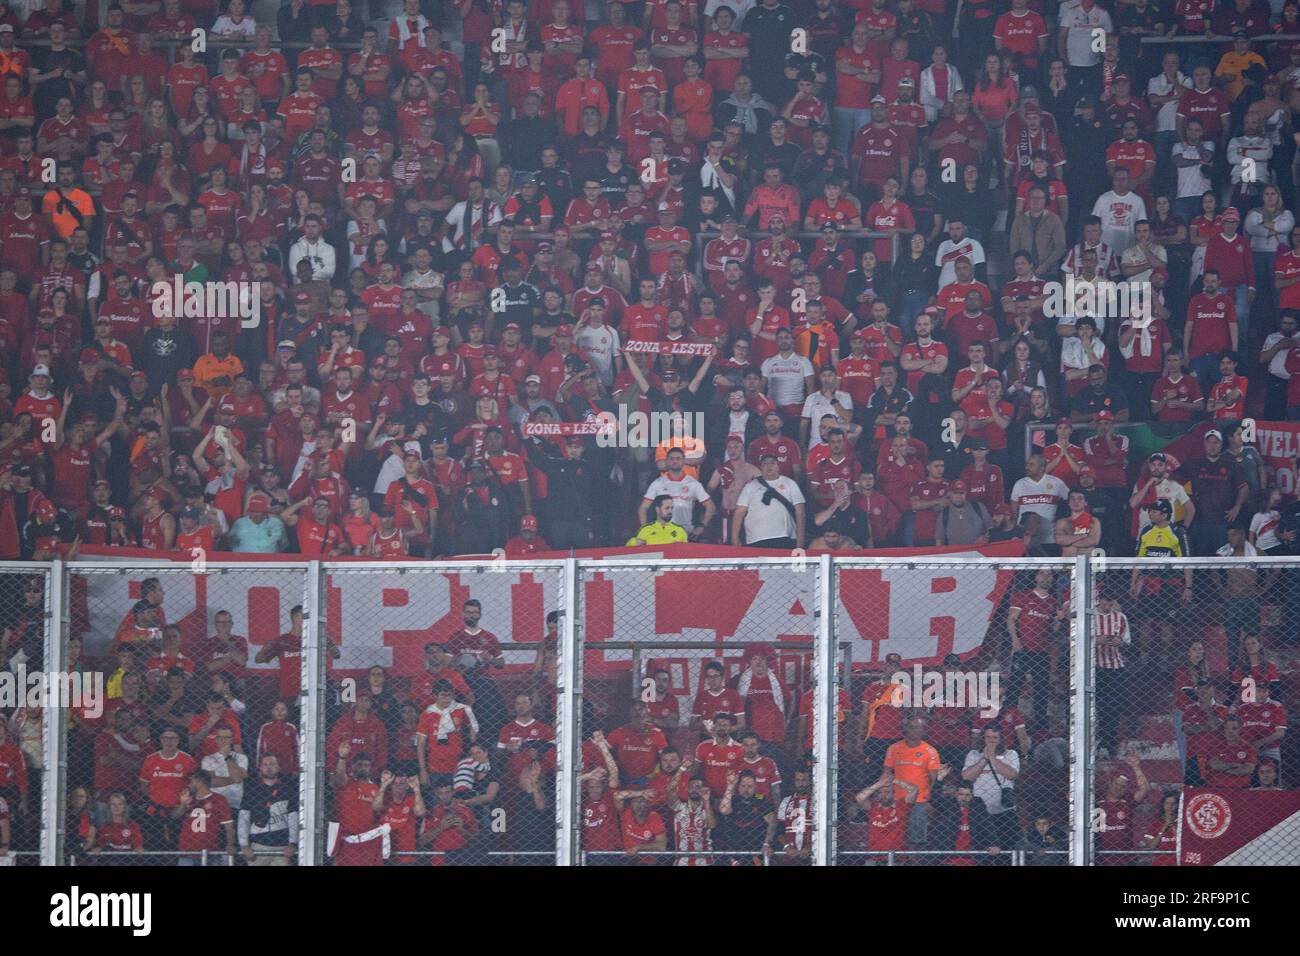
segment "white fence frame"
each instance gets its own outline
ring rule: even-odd
[[[297,570],[305,574],[303,681],[304,694],[300,732],[302,764],[299,840],[299,865],[320,865],[325,816],[321,757],[327,728],[323,727],[326,667],[323,638],[327,611],[322,575],[348,569],[370,573],[536,571],[556,573],[561,583],[556,729],[561,745],[557,754],[556,797],[556,865],[580,866],[581,793],[575,781],[580,764],[583,662],[583,574],[592,571],[661,564],[663,571],[681,571],[681,562],[633,559],[589,560],[583,559],[365,563],[304,561],[208,562],[205,573]],[[1096,571],[1155,567],[1157,561],[1093,558],[993,558],[933,556],[903,557],[835,557],[824,555],[807,558],[711,558],[690,566],[714,570],[785,566],[815,574],[815,634],[811,648],[817,705],[814,710],[813,864],[835,865],[835,800],[838,751],[834,720],[840,686],[839,653],[835,631],[837,574],[840,569],[867,566],[932,568],[946,565],[1025,569],[1043,565],[1071,575],[1074,601],[1069,640],[1070,684],[1070,865],[1091,865],[1090,823],[1094,764],[1092,650],[1089,642]],[[140,574],[155,571],[184,573],[184,563],[163,560],[54,562],[0,562],[0,573],[44,574],[47,588],[46,669],[64,670],[69,611],[67,600],[69,576],[79,572]],[[65,712],[52,707],[44,713],[41,850],[41,865],[60,865],[63,851],[67,763]],[[1173,563],[1178,567],[1220,568],[1232,562],[1219,558],[1192,558]],[[1258,558],[1244,559],[1255,565],[1300,568],[1296,558]]]

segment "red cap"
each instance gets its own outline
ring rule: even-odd
[[[525,515],[521,518],[520,525],[521,531],[538,531],[538,523],[537,518],[533,515]]]
[[[246,506],[247,513],[267,513],[269,509],[268,502],[265,496],[261,495],[255,495],[250,498]]]
[[[444,325],[434,328],[432,335],[440,335],[451,339],[451,334],[449,328]]]
[[[1115,416],[1110,410],[1102,410],[1097,413],[1096,418],[1099,421],[1115,421]]]
[[[57,517],[57,509],[54,504],[47,499],[43,499],[38,504],[36,510],[36,516],[41,520],[46,522],[55,520]]]
[[[849,335],[850,341],[857,340],[865,341],[866,339],[865,332],[860,329],[856,329]]]
[[[96,364],[100,359],[100,354],[95,348],[83,348],[80,354],[80,364]]]
[[[574,333],[573,325],[563,324],[557,327],[555,331],[555,335],[560,336],[572,337]]]
[[[968,490],[965,482],[961,480],[958,480],[951,483],[949,488],[950,492],[956,493],[959,492],[964,493]]]
[[[295,293],[294,298],[295,303],[309,303],[311,300],[311,295],[305,290],[300,290]]]
[[[1235,207],[1229,206],[1224,212],[1221,217],[1221,221],[1240,221],[1240,213]]]
[[[126,516],[126,513],[124,509],[118,506],[112,506],[107,511],[109,520],[125,520]]]
[[[744,435],[737,433],[732,433],[727,436],[726,440],[727,444],[733,441],[744,443]]]
[[[994,507],[994,516],[1005,514],[1010,515],[1014,514],[1014,508],[1008,503],[1001,503]]]

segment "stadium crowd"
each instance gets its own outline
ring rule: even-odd
[[[208,5],[172,0],[107,5],[0,1],[0,559],[42,559],[91,547],[390,559],[698,542],[833,551],[1023,541],[1031,555],[1300,555],[1300,506],[1253,446],[1253,418],[1300,420],[1300,232],[1293,213],[1300,76],[1300,4],[1134,0],[905,0],[642,0],[443,0]],[[239,696],[249,651],[225,630],[200,650],[163,620],[158,582],[124,625],[108,725],[74,727],[93,772],[73,797],[73,826],[97,846],[196,849],[192,808],[225,816],[208,846],[286,860],[293,829],[299,614],[293,631],[256,655],[283,668],[278,702],[248,710]],[[489,665],[500,658],[467,606],[465,647],[431,648],[430,680],[396,697],[372,674],[372,695],[337,704],[329,764],[347,855],[381,818],[426,848],[470,853],[498,798],[547,833],[545,654],[536,686],[495,688]],[[734,686],[728,704],[677,718],[640,713],[583,743],[588,838],[616,850],[799,848],[809,783],[792,699],[766,736]],[[1002,622],[1036,741],[1013,718],[951,726],[931,761],[925,719],[867,720],[867,760],[843,811],[901,846],[1057,840],[1061,819],[1008,821],[1000,799],[1053,730],[1049,703],[1067,594],[1048,574],[1018,587]],[[1261,786],[1285,721],[1269,732],[1198,659],[1175,675],[1187,613],[1221,605],[1231,667],[1264,668],[1258,615],[1267,598],[1300,613],[1300,580],[1243,571],[1133,574],[1103,596],[1134,614],[1135,636],[1112,620],[1097,647],[1099,671],[1123,669],[1126,654],[1175,683],[1178,737],[1189,780],[1228,772]],[[0,654],[38,659],[37,587],[12,599]],[[1210,423],[1193,455],[1130,455],[1129,422],[1169,438]],[[30,810],[13,740],[0,739],[0,792],[15,821]],[[1202,755],[1243,738],[1266,756],[1243,776]],[[665,427],[653,440],[629,440],[632,413]],[[1120,713],[1107,715],[1106,745],[1119,756]],[[931,786],[948,802],[926,829]],[[855,720],[879,701],[853,693]],[[667,750],[648,724],[679,735]]]

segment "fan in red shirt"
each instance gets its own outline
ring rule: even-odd
[[[363,692],[358,695],[351,711],[342,715],[335,723],[326,741],[326,759],[328,763],[333,763],[343,744],[349,744],[351,753],[366,753],[371,759],[372,768],[382,772],[388,764],[389,741],[387,729],[380,717],[373,712],[371,694]]]
[[[1241,733],[1242,725],[1238,716],[1229,716],[1223,720],[1222,732],[1209,741],[1201,755],[1202,775],[1207,786],[1231,789],[1248,789],[1258,760],[1258,754],[1255,748],[1243,738]]]
[[[698,743],[694,756],[700,767],[700,775],[712,791],[720,793],[726,790],[728,772],[740,769],[740,764],[744,757],[744,747],[731,737],[733,719],[730,714],[717,713],[712,722],[712,738]]]
[[[435,804],[426,815],[418,843],[421,849],[436,851],[439,855],[432,857],[432,866],[442,866],[456,861],[459,855],[470,847],[472,840],[480,831],[472,809],[461,802],[454,800],[455,793],[453,784],[449,778],[439,780],[434,786]]]
[[[542,750],[551,748],[555,735],[551,727],[533,716],[534,705],[532,695],[525,693],[520,693],[515,696],[514,704],[515,718],[500,729],[497,747],[506,754],[509,762],[510,782],[517,784],[524,769],[539,759]]]
[[[715,716],[720,713],[735,717],[736,729],[744,728],[745,703],[742,696],[734,690],[724,687],[724,667],[720,661],[711,661],[704,665],[703,678],[704,686],[697,695],[692,705],[691,720],[691,728],[713,733],[711,723]]]
[[[174,812],[181,802],[181,794],[186,788],[190,776],[199,769],[197,761],[187,753],[179,750],[180,737],[176,731],[169,729],[160,734],[160,750],[143,759],[138,776],[140,784],[144,789],[150,805],[144,809],[146,840],[151,849],[170,849],[175,839]]]
[[[379,787],[384,806],[377,822],[390,828],[392,848],[397,853],[396,862],[404,864],[413,864],[419,859],[409,855],[417,849],[417,824],[427,814],[417,777],[396,776],[391,772],[386,770],[381,773]]]
[[[621,824],[624,851],[630,857],[641,857],[637,862],[642,865],[653,865],[657,862],[652,854],[665,850],[667,843],[666,829],[663,820],[658,813],[650,809],[648,799],[642,795],[630,797],[629,806],[621,811]],[[621,803],[616,792],[615,805]]]
[[[233,816],[227,798],[211,790],[212,774],[200,768],[191,775],[188,788],[179,795],[177,814],[181,820],[178,848],[182,853],[197,854],[202,851],[223,851],[232,857],[236,850]],[[180,860],[181,865],[200,865],[202,859],[197,856],[183,856]]]
[[[643,781],[653,773],[658,763],[660,751],[668,747],[668,741],[663,731],[650,722],[649,709],[646,702],[638,701],[632,705],[627,723],[611,732],[607,739],[620,769],[620,778],[624,783],[635,784]]]
[[[465,747],[477,737],[479,725],[472,710],[464,704],[454,701],[452,683],[444,679],[433,684],[434,702],[426,708],[419,718],[416,732],[417,758],[419,764],[421,783],[427,783],[431,774],[449,774],[454,772],[464,752]]]

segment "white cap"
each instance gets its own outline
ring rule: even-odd
[[[418,454],[423,458],[423,450],[419,442],[414,440],[404,442],[403,447],[404,452],[414,452]]]
[[[29,379],[38,376],[52,377],[49,368],[45,365],[37,365],[30,374]]]

